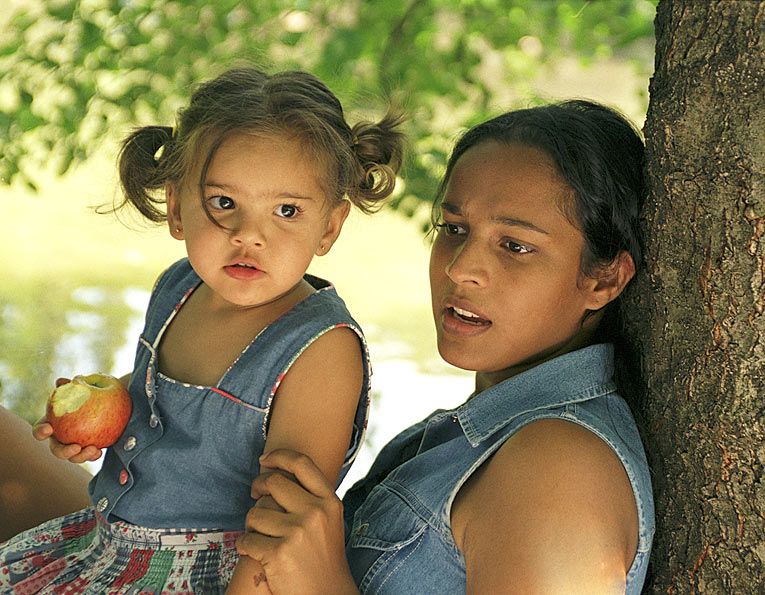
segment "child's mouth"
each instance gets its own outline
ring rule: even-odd
[[[224,269],[228,275],[235,279],[242,280],[249,280],[257,278],[265,272],[253,265],[245,263],[235,263],[237,264],[225,266]]]

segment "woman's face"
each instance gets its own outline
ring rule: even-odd
[[[457,161],[452,171],[440,209],[440,223],[430,259],[430,281],[439,352],[446,361],[458,367],[479,372],[477,384],[481,390],[545,360],[581,346],[586,332],[582,327],[586,312],[605,305],[597,289],[597,281],[582,274],[579,269],[585,237],[563,214],[562,207],[571,197],[571,191],[547,155],[536,149],[519,144],[506,145],[493,141],[484,141],[468,149]]]

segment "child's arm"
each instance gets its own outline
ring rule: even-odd
[[[363,379],[363,363],[359,338],[350,328],[338,328],[326,333],[311,344],[294,363],[281,383],[273,401],[265,449],[265,453],[284,448],[294,450],[309,455],[333,485],[338,477],[350,443],[354,416],[358,405]],[[266,594],[271,593],[265,578],[269,570],[252,558],[242,557],[234,574],[227,593],[231,595],[246,593]],[[258,500],[257,507],[279,508],[268,495]]]

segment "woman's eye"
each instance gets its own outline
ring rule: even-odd
[[[289,204],[282,204],[277,207],[274,212],[278,216],[284,218],[293,218],[298,214],[299,210],[297,206]]]
[[[224,196],[213,196],[208,200],[212,207],[216,209],[227,210],[234,208],[235,203],[231,198]]]
[[[436,225],[436,227],[439,231],[443,231],[446,235],[450,236],[463,235],[465,232],[464,228],[458,225],[450,223],[445,222]]]
[[[505,240],[503,243],[504,247],[511,252],[517,254],[524,254],[532,252],[532,249],[528,248],[528,247],[510,240]]]

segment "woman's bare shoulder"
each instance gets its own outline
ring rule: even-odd
[[[500,592],[509,585],[519,592],[540,593],[566,592],[599,593],[623,592],[626,574],[636,551],[638,530],[637,512],[631,485],[620,460],[610,447],[590,430],[575,423],[557,419],[544,419],[533,422],[516,432],[462,487],[452,509],[452,522],[455,538],[466,559],[468,592]]]

